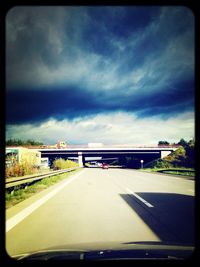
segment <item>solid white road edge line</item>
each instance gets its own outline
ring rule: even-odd
[[[70,178],[64,183],[58,187],[57,187],[52,191],[46,195],[29,206],[11,218],[6,221],[6,232],[7,232],[13,228],[13,227],[19,223],[28,216],[35,210],[51,198],[66,186],[80,176],[86,170],[82,170],[82,171],[76,174],[72,177]]]
[[[131,192],[133,191],[128,188],[126,188],[126,190],[137,198],[147,206],[150,208],[155,207],[148,202],[135,193],[133,192]]]

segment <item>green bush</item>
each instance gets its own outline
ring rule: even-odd
[[[158,159],[152,162],[150,167],[157,168],[164,168],[179,167],[194,168],[194,146],[192,143],[191,145],[187,145],[186,147],[181,146],[170,154],[162,159]]]
[[[38,170],[31,164],[27,162],[24,162],[20,164],[16,162],[14,162],[12,166],[7,166],[5,170],[5,174],[6,178],[11,177],[15,177],[27,175],[36,173]]]
[[[164,159],[157,159],[159,160],[154,160],[156,161],[152,162],[152,166],[150,167],[157,168],[170,168],[174,166],[171,164],[171,163]]]
[[[57,159],[53,161],[53,165],[52,165],[54,169],[65,169],[75,167],[79,166],[78,165],[78,163],[67,159],[67,160],[62,159],[62,158],[58,159]]]

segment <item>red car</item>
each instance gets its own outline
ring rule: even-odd
[[[106,163],[103,163],[102,165],[102,169],[108,169],[109,167],[110,166]]]

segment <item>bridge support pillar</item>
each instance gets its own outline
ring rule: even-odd
[[[163,150],[162,152],[161,150],[161,158],[163,158],[169,155],[172,151],[167,151]]]
[[[83,167],[83,159],[82,152],[78,152],[78,159],[79,167]]]

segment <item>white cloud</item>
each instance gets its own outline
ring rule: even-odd
[[[59,140],[63,140],[73,144],[86,144],[90,142],[101,142],[105,144],[152,144],[156,144],[161,140],[166,140],[170,142],[177,142],[182,138],[189,140],[194,137],[194,113],[190,112],[187,112],[179,114],[166,120],[156,117],[139,119],[134,115],[127,113],[119,112],[110,114],[98,115],[94,117],[90,117],[83,119],[80,118],[73,121],[66,120],[58,121],[52,118],[38,126],[29,124],[15,125],[8,125],[6,128],[6,138],[16,138],[27,139],[31,138],[35,140],[42,141],[45,143],[54,143]]]

